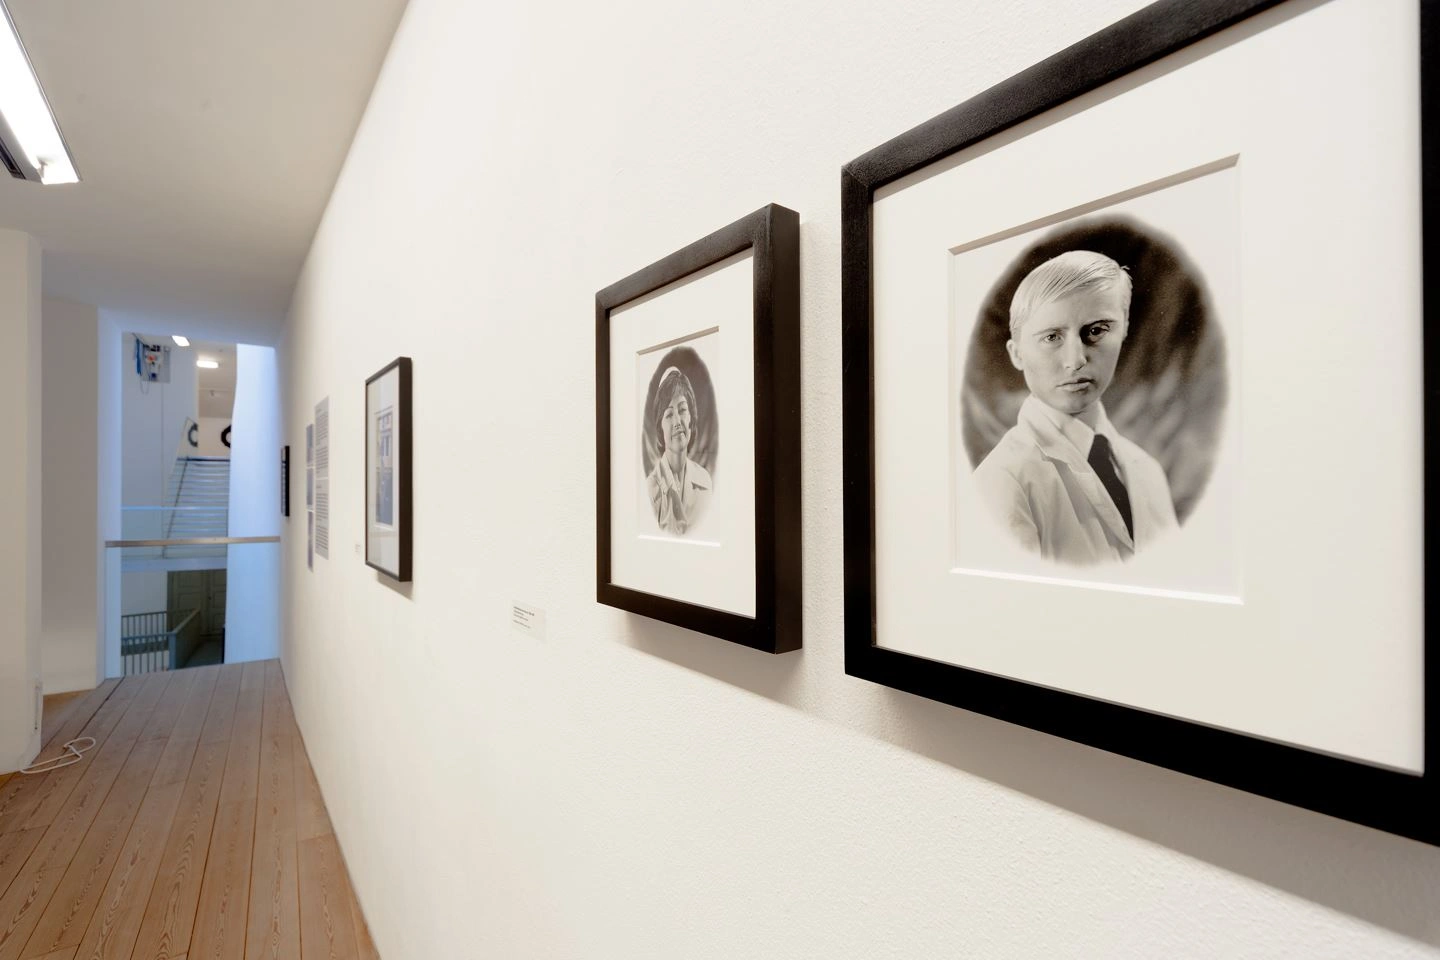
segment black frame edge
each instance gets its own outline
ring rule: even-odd
[[[872,291],[870,268],[871,248],[871,188],[847,165],[842,172],[842,405],[845,412],[842,427],[844,612],[845,668],[848,675],[864,676],[856,671],[873,646],[875,626],[875,572],[872,560],[875,548],[873,435],[874,437]]]
[[[281,463],[282,467],[281,498],[281,516],[288,519],[291,515],[290,504],[290,444],[282,445],[282,452]]]
[[[763,392],[757,390],[757,431],[762,417],[769,419],[772,547],[766,572],[757,561],[757,574],[770,583],[772,635],[771,652],[782,653],[801,649],[803,638],[803,590],[801,502],[801,411],[799,214],[787,208],[772,204],[766,208],[765,257],[768,291],[768,360],[762,369],[758,347],[761,342],[760,318],[764,307],[758,282],[756,294],[756,383],[768,387],[768,400],[762,403]],[[757,246],[757,273],[762,260]]]
[[[848,165],[854,176],[872,190],[1164,57],[1287,0],[1159,0],[861,155]]]
[[[874,415],[871,204],[878,188],[1277,5],[1285,0],[1160,0],[857,158],[842,169],[842,307],[844,430],[845,671],[849,675],[1214,782],[1430,844],[1440,846],[1440,651],[1428,618],[1424,638],[1424,773],[1418,776],[963,668],[877,647],[875,634]],[[1428,321],[1440,300],[1440,276],[1433,253],[1440,230],[1440,119],[1436,115],[1440,74],[1440,0],[1420,0],[1420,32],[1423,315]],[[1425,489],[1440,473],[1440,424],[1430,416],[1440,407],[1440,354],[1434,334],[1424,336]],[[1437,511],[1424,510],[1426,594],[1437,583]]]
[[[369,519],[369,493],[362,497],[364,513],[362,528],[365,536],[365,562],[367,566],[398,582],[411,582],[413,573],[413,470],[412,359],[403,356],[397,358],[366,379],[366,390],[363,445],[366,490],[371,466],[369,459],[368,434],[369,423],[368,386],[398,367],[399,383],[398,396],[400,409],[396,425],[398,436],[397,445],[400,458],[399,476],[401,491],[398,506],[400,519],[399,546],[399,563],[396,570],[391,570],[371,561],[368,533]]]
[[[597,602],[770,653],[787,653],[801,646],[799,428],[799,217],[795,212],[771,203],[600,290],[596,295],[596,598]],[[609,314],[614,309],[749,249],[754,253],[753,311],[755,399],[756,618],[743,616],[615,585],[612,581],[611,547]]]

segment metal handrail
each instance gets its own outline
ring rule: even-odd
[[[118,540],[109,540],[104,544],[108,548],[144,547],[165,546],[206,545],[262,543],[280,543],[280,536],[259,536],[257,537],[216,537],[157,539]]]

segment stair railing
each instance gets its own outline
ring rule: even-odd
[[[180,657],[179,639],[182,634],[186,635],[190,649],[185,653],[193,653],[195,628],[198,624],[198,610],[176,612],[162,611],[122,615],[121,653],[124,676],[178,669]],[[171,618],[180,618],[174,626],[170,626]]]
[[[188,468],[191,458],[184,457],[179,459],[181,467],[180,477],[176,484],[173,499],[171,503],[168,521],[163,539],[171,539],[175,520],[181,499]]]

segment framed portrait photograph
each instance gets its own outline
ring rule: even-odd
[[[1421,183],[1440,155],[1433,97],[1437,4],[1424,0],[1161,0],[865,154],[842,169],[846,672],[858,677],[1428,843],[1440,844],[1440,710],[1435,689],[1440,650],[1425,626],[1435,512],[1424,509],[1433,437],[1425,402],[1440,380],[1426,318],[1435,311],[1436,191],[1422,201]],[[1364,131],[1339,132],[1338,117],[1364,118]]]
[[[600,291],[596,296],[597,374],[597,601],[774,654],[801,647],[799,485],[799,221],[796,212],[772,203]]]
[[[367,565],[398,581],[411,581],[412,559],[412,472],[411,359],[401,356],[366,380],[365,424],[366,536],[365,556]]]

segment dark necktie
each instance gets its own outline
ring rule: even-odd
[[[1125,485],[1117,473],[1112,460],[1110,443],[1104,435],[1096,434],[1089,452],[1088,461],[1100,479],[1123,518],[1127,530],[1133,541],[1134,531],[1130,500]]]

